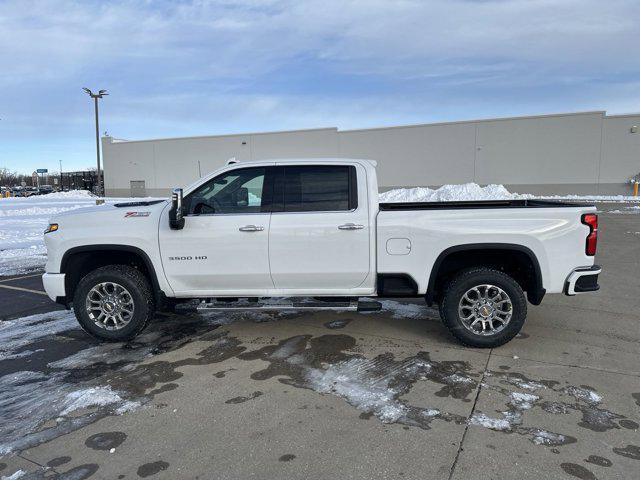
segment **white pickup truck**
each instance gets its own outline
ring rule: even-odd
[[[379,203],[375,161],[344,159],[312,159],[231,163],[182,190],[174,190],[172,199],[94,206],[54,217],[45,234],[48,256],[43,282],[50,298],[74,310],[79,323],[87,332],[103,340],[118,341],[133,338],[147,325],[155,310],[197,298],[201,309],[300,309],[379,310],[380,303],[362,297],[424,297],[428,305],[438,304],[444,325],[462,343],[477,347],[495,347],[508,341],[520,331],[526,318],[527,300],[537,306],[546,293],[574,294],[598,290],[599,267],[594,265],[597,237],[597,217],[594,207],[536,200],[473,201],[437,203]]]

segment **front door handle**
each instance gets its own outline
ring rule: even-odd
[[[339,230],[359,230],[364,228],[364,225],[351,223],[347,223],[339,226],[338,227]]]
[[[246,232],[254,232],[263,231],[265,227],[261,226],[251,225],[247,225],[242,227],[241,228],[240,226],[239,231]]]

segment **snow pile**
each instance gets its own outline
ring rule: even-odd
[[[66,199],[93,199],[98,198],[94,194],[87,190],[70,190],[72,191],[60,192],[55,192],[44,195],[42,198],[47,199],[63,198]]]
[[[620,195],[563,195],[559,196],[541,196],[535,197],[542,199],[578,201],[579,202],[609,202],[613,203],[636,202],[634,203],[640,202],[640,197]]]
[[[491,184],[483,187],[475,183],[453,185],[448,184],[436,189],[432,189],[424,187],[394,189],[379,194],[380,203],[405,202],[433,202],[466,201],[501,200],[525,199],[561,200],[583,202],[610,202],[625,203],[640,202],[640,197],[617,195],[565,195],[543,196],[528,194],[522,194],[510,192],[502,184]]]
[[[493,184],[483,187],[475,183],[468,183],[459,185],[445,185],[437,189],[432,189],[424,187],[419,187],[406,189],[404,188],[387,191],[379,195],[379,202],[439,202],[458,201],[481,200],[499,200],[510,199],[533,198],[531,195],[523,195],[509,192],[503,185],[499,185]]]
[[[43,268],[46,261],[46,249],[44,243],[44,231],[51,217],[64,212],[96,205],[96,198],[88,191],[81,191],[59,192],[40,196],[4,198],[0,198],[0,276],[24,274]],[[110,198],[105,202],[112,203],[142,199],[122,199]]]
[[[633,206],[629,207],[625,207],[624,210],[617,209],[608,211],[608,213],[617,214],[636,214],[640,213],[640,206]]]

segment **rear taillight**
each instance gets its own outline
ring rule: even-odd
[[[586,239],[586,244],[585,251],[586,255],[591,256],[595,256],[597,247],[598,227],[598,216],[595,214],[584,214],[581,220],[583,224],[589,226],[590,231]]]

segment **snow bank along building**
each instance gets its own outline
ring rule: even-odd
[[[515,192],[541,194],[632,194],[629,179],[640,172],[640,115],[607,115],[605,111],[586,112],[350,130],[332,128],[145,140],[122,140],[107,136],[102,138],[105,187],[108,196],[165,196],[174,186],[185,186],[224,164],[231,158],[241,161],[278,158],[317,157],[367,158],[378,161],[379,183],[382,191],[398,187],[435,186],[472,182],[483,184],[498,183]]]

